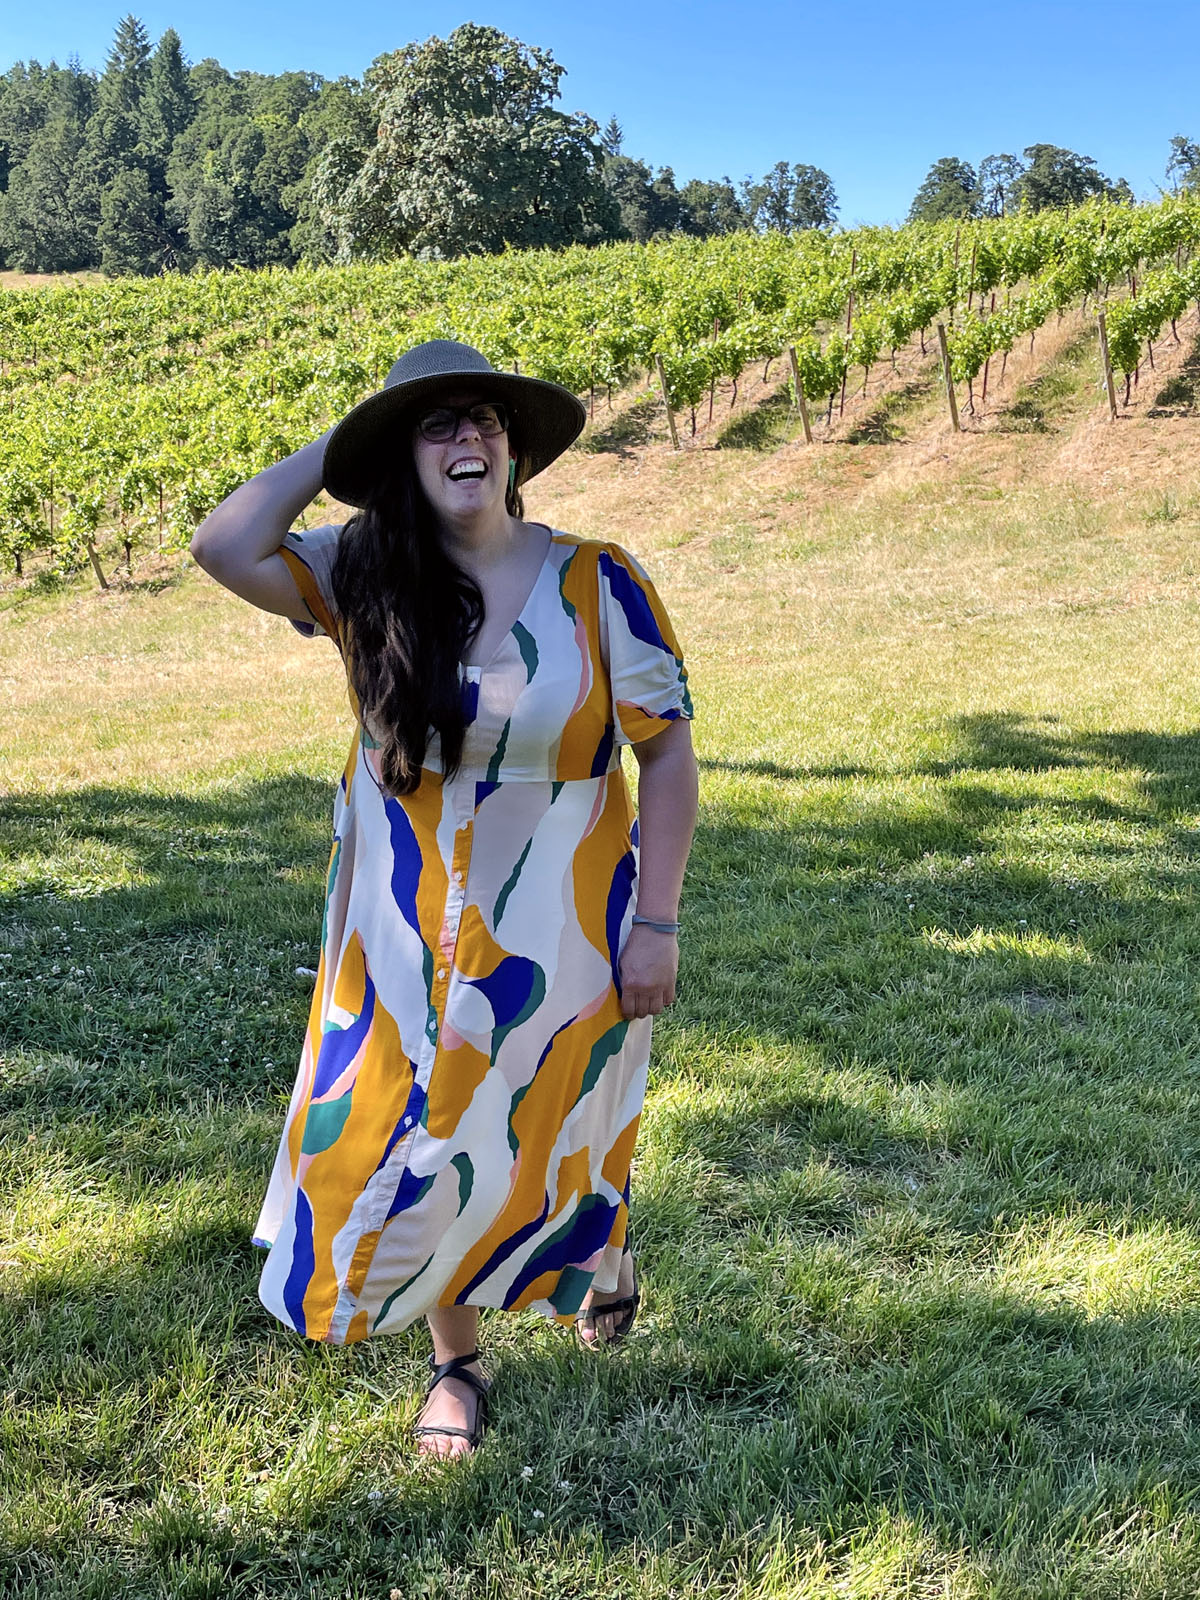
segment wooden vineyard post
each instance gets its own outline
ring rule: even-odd
[[[708,423],[712,424],[715,398],[715,388],[716,376],[714,372],[710,379],[709,401],[708,408]],[[714,345],[718,339],[720,328],[720,322],[718,317],[714,317],[712,338]]]
[[[986,405],[988,388],[990,361],[990,354],[984,363],[981,404]],[[989,315],[993,314],[995,310],[995,293],[992,292]],[[982,294],[981,296],[981,315],[982,313]]]
[[[806,444],[812,445],[813,437],[795,346],[790,346],[789,355],[797,406],[800,413],[804,431]]]
[[[851,331],[854,306],[854,282],[857,266],[857,252],[855,248],[852,252],[852,260],[850,272],[850,287],[847,307],[846,332],[847,338]]]
[[[975,270],[977,257],[977,238],[973,236],[970,264],[968,278],[968,291],[967,314],[971,311],[973,300]]]
[[[669,396],[665,372],[661,355],[656,355],[656,362],[657,371],[667,415],[670,433],[674,450],[680,449],[676,423]]]
[[[1105,312],[1102,307],[1098,312],[1099,339],[1111,420],[1117,420],[1118,410],[1113,373],[1109,351]]]
[[[936,325],[943,366],[949,407],[954,430],[961,431],[959,416],[952,376],[945,325],[940,322]]]
[[[107,590],[109,586],[102,569],[96,549],[90,533],[86,540],[86,549],[99,585],[102,590]]]
[[[954,326],[954,316],[957,302],[958,288],[958,276],[962,229],[960,224],[956,230],[954,249],[953,264],[955,295],[950,307],[950,324]]]

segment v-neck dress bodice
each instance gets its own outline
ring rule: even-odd
[[[683,664],[671,625],[645,572],[621,547],[556,533],[520,615],[485,665],[460,669],[468,725],[459,769],[446,778],[434,738],[415,792],[389,797],[380,784],[376,739],[359,723],[336,798],[319,971],[299,1071],[255,1239],[269,1249],[259,1291],[266,1307],[306,1335],[338,1344],[401,1328],[436,1305],[528,1307],[569,1320],[590,1288],[614,1289],[626,1229],[630,1162],[645,1090],[652,1022],[621,1016],[617,968],[637,892],[636,822],[620,759],[621,746],[649,738],[691,710]],[[290,534],[281,550],[313,619],[299,630],[340,640],[330,575],[340,528]]]

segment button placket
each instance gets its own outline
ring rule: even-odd
[[[445,1014],[448,991],[456,962],[457,943],[465,901],[473,832],[473,786],[464,786],[456,810],[456,826],[448,872],[441,933],[435,957],[432,1000],[436,1018],[433,1036],[435,1055]]]

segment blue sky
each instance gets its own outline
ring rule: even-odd
[[[613,0],[601,6],[527,0],[481,0],[468,11],[424,1],[329,0],[120,0],[108,16],[93,0],[52,0],[38,7],[11,0],[0,28],[0,64],[78,54],[85,65],[101,67],[124,6],[142,19],[153,38],[174,25],[191,61],[214,55],[227,67],[273,72],[292,69],[358,76],[376,55],[472,20],[549,49],[566,71],[561,106],[622,123],[627,153],[674,168],[677,178],[760,175],[777,160],[809,162],[829,172],[838,193],[842,223],[899,221],[932,161],[947,154],[970,160],[1040,141],[1063,145],[1093,157],[1110,177],[1126,176],[1140,197],[1157,193],[1173,133],[1200,139],[1196,63],[1200,56],[1199,0],[1014,0],[1005,8],[930,0],[719,3],[710,0]]]

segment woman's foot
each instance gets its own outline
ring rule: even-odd
[[[589,1292],[576,1320],[576,1331],[581,1342],[593,1348],[616,1345],[626,1336],[633,1324],[639,1299],[633,1254],[627,1243],[621,1259],[616,1290]]]
[[[480,1368],[477,1352],[472,1351],[469,1356],[454,1358],[440,1365],[433,1365],[433,1375],[425,1402],[414,1426],[419,1455],[447,1459],[470,1454],[478,1447],[486,1421],[488,1385]]]

